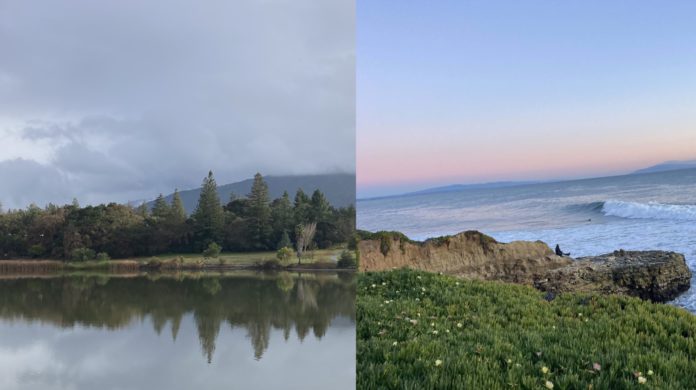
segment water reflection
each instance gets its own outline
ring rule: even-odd
[[[193,314],[202,350],[208,362],[212,360],[215,349],[215,342],[223,323],[246,329],[254,349],[254,357],[259,360],[268,346],[271,327],[281,329],[286,341],[294,329],[299,340],[304,340],[311,330],[316,338],[321,339],[333,318],[343,315],[354,320],[354,284],[351,275],[296,275],[283,273],[259,278],[255,276],[222,276],[180,275],[176,278],[167,276],[154,279],[150,277],[120,278],[107,275],[8,280],[0,281],[0,318],[48,322],[61,327],[70,327],[78,324],[115,329],[121,328],[134,321],[150,315],[154,330],[159,334],[168,326],[171,332],[172,339],[176,340],[182,318],[187,313]]]

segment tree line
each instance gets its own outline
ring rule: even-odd
[[[91,257],[98,253],[104,258],[121,258],[147,256],[169,253],[199,253],[213,243],[228,251],[254,251],[273,250],[285,247],[295,247],[301,231],[298,227],[316,223],[316,231],[309,248],[326,248],[349,241],[354,234],[355,224],[355,207],[334,208],[318,188],[310,196],[299,188],[292,199],[286,191],[280,198],[270,200],[268,187],[261,174],[256,174],[249,194],[243,197],[233,195],[226,204],[221,203],[213,173],[204,178],[197,206],[191,215],[187,215],[177,190],[170,203],[160,193],[151,209],[145,204],[135,206],[113,203],[82,207],[75,200],[72,204],[61,206],[50,204],[43,208],[33,205],[25,209],[0,212],[0,258],[38,258],[71,259],[78,257]]]

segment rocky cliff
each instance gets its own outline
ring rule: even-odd
[[[691,274],[682,255],[676,253],[659,251],[637,252],[618,251],[612,254],[574,260],[570,258],[556,256],[549,246],[542,242],[515,241],[508,243],[501,243],[477,231],[468,231],[456,235],[430,239],[423,242],[413,241],[397,232],[362,233],[363,238],[358,245],[361,271],[375,271],[406,267],[426,271],[447,273],[470,279],[496,280],[534,285],[538,289],[555,293],[571,291],[627,294],[661,302],[670,300],[689,288]]]
[[[424,242],[412,241],[397,233],[376,233],[359,242],[360,261],[360,271],[372,271],[406,267],[427,271],[448,273],[468,278],[532,283],[534,275],[570,264],[570,258],[557,256],[546,244],[540,241],[535,242],[519,241],[508,243],[500,243],[488,236],[476,231],[468,231],[456,235],[430,239]]]

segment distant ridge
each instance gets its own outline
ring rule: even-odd
[[[283,192],[287,190],[292,200],[299,187],[310,196],[314,190],[318,189],[324,193],[328,201],[335,207],[345,207],[355,204],[355,174],[339,173],[337,174],[305,175],[289,176],[263,176],[268,185],[270,198],[274,199],[282,196]],[[253,179],[250,178],[242,181],[218,186],[218,192],[223,205],[228,202],[232,193],[240,197],[244,197],[250,192]],[[179,191],[186,212],[190,214],[196,208],[200,192],[200,188]],[[164,198],[171,203],[173,194],[169,194]],[[154,201],[149,201],[147,206],[152,207]]]
[[[489,189],[500,188],[539,183],[538,181],[503,181],[499,182],[482,183],[472,184],[456,184],[444,186],[430,188],[418,191],[403,194],[404,196],[413,195],[430,194],[434,193],[449,192],[474,189]]]
[[[540,183],[543,181],[503,181],[499,182],[482,183],[470,184],[455,184],[430,188],[417,191],[391,195],[367,197],[361,198],[358,200],[371,200],[388,198],[412,196],[440,193],[455,192],[465,190],[484,189],[501,188]]]
[[[633,174],[653,173],[685,169],[691,169],[696,168],[696,160],[684,160],[682,161],[668,161],[649,167],[638,170],[632,173]]]

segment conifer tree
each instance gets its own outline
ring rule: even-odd
[[[281,238],[277,245],[277,249],[287,248],[286,247],[290,248],[292,247],[292,243],[289,237],[287,230],[283,230],[282,235],[281,233]]]
[[[249,238],[252,245],[259,249],[267,249],[272,230],[271,221],[271,211],[268,191],[268,187],[261,174],[257,173],[254,178],[250,194],[248,195],[250,211],[250,215],[248,223]]]
[[[149,214],[149,210],[147,204],[144,202],[142,202],[137,208],[136,210],[137,214],[138,214],[144,218],[147,218]]]
[[[212,242],[218,242],[221,240],[224,221],[224,216],[217,190],[217,185],[211,170],[208,175],[203,181],[201,190],[197,206],[192,216],[195,226],[195,236],[199,249],[206,247]]]
[[[310,222],[312,218],[311,213],[311,203],[310,199],[303,190],[299,188],[296,193],[294,200],[294,207],[295,225],[302,224]]]
[[[182,200],[178,191],[178,189],[175,189],[172,199],[171,206],[171,211],[173,219],[179,222],[183,223],[186,219],[186,212]]]
[[[274,236],[277,240],[281,236],[283,232],[292,231],[295,225],[294,220],[294,213],[292,204],[289,197],[289,195],[286,190],[281,197],[273,201],[271,207],[271,216]]]
[[[152,216],[157,219],[164,220],[169,216],[170,212],[170,208],[161,192],[154,202],[152,210]]]
[[[318,189],[312,194],[311,203],[311,213],[313,221],[318,222],[323,222],[330,218],[331,208],[329,203],[323,193]]]

